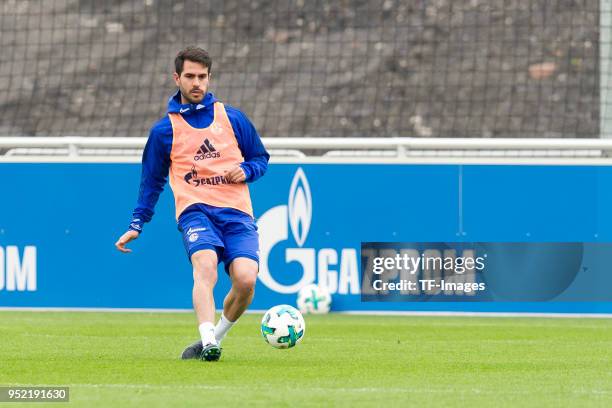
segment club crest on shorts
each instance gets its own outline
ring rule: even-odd
[[[194,242],[199,238],[199,234],[194,232],[195,233],[190,234],[188,238],[189,242],[193,243]]]

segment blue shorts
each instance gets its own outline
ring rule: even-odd
[[[195,204],[188,207],[180,216],[178,222],[178,228],[182,235],[185,248],[189,259],[197,250],[210,249],[216,251],[219,262],[224,262],[226,273],[229,273],[229,266],[234,259],[240,257],[250,258],[259,263],[259,237],[254,219],[249,215],[236,209],[216,207],[204,204]]]

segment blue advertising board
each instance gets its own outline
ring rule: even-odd
[[[295,304],[296,292],[303,284],[314,282],[326,285],[334,296],[332,310],[381,311],[565,312],[612,313],[612,303],[598,301],[560,302],[362,302],[360,294],[360,243],[366,242],[612,242],[612,166],[557,166],[366,164],[272,164],[266,176],[250,186],[261,239],[260,272],[252,309],[264,309],[279,303]],[[129,163],[1,163],[0,168],[0,307],[191,308],[192,274],[174,218],[174,204],[169,186],[162,194],[154,216],[128,254],[118,253],[113,244],[128,226],[138,190],[140,165]],[[220,279],[214,294],[219,303],[231,284],[220,267]]]

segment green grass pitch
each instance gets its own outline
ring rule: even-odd
[[[2,311],[0,315],[0,385],[53,385],[70,387],[70,403],[52,403],[52,407],[69,406],[161,407],[180,406],[313,406],[524,406],[543,407],[576,406],[612,407],[612,319],[554,319],[532,318],[364,316],[348,315],[306,316],[307,331],[304,340],[293,349],[277,350],[265,344],[259,332],[260,314],[246,314],[232,330],[223,345],[223,355],[219,363],[178,360],[183,347],[198,338],[193,315],[181,313],[16,312]],[[34,403],[29,405],[39,407],[49,404]]]

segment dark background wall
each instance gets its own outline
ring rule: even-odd
[[[263,136],[368,137],[397,136],[430,137],[599,137],[599,2],[595,0],[440,0],[424,1],[372,0],[332,1],[237,0],[187,1],[153,0],[126,1],[62,0],[5,0],[0,3],[0,135],[27,135],[142,136],[165,111],[166,100],[174,90],[171,78],[174,57],[179,49],[188,44],[200,45],[213,55],[213,90],[220,99],[247,112]]]

